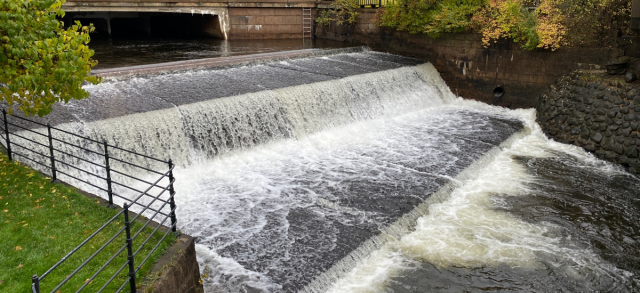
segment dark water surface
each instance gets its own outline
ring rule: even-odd
[[[94,59],[100,63],[93,69],[100,69],[168,62],[196,59],[235,56],[262,53],[317,48],[322,49],[342,48],[355,46],[359,44],[349,44],[342,42],[326,40],[296,39],[270,40],[226,40],[207,38],[175,39],[157,38],[112,38],[96,37],[90,41],[90,46],[95,52]]]
[[[423,263],[394,279],[385,292],[403,293],[414,292],[485,292],[490,291],[513,292],[640,292],[640,228],[637,221],[640,211],[640,179],[624,172],[610,172],[566,153],[552,151],[554,155],[545,158],[519,157],[515,158],[535,180],[526,183],[528,190],[524,196],[508,196],[493,209],[534,225],[543,225],[551,228],[547,233],[550,239],[560,239],[564,250],[554,250],[544,246],[551,243],[541,243],[534,253],[542,265],[536,268],[514,265],[449,266],[445,267],[427,263]],[[504,195],[494,195],[499,198]]]

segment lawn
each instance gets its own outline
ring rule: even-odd
[[[36,171],[16,162],[9,161],[7,155],[0,153],[0,292],[31,292],[31,276],[35,274],[40,276],[106,222],[117,214],[119,210],[106,208],[97,201],[64,184],[55,183]],[[95,280],[89,281],[96,271],[124,246],[125,240],[123,231],[113,243],[107,246],[75,276],[70,279],[68,283],[55,292],[74,292],[87,282],[87,286],[83,292],[97,292],[126,262],[126,249],[122,250],[111,264]],[[121,215],[102,232],[50,274],[40,283],[41,292],[50,292],[87,258],[124,227],[124,217]],[[151,235],[151,239],[134,258],[137,267],[166,232],[161,229],[154,233],[152,228],[146,227],[134,240],[134,253],[147,236]],[[145,273],[164,251],[175,241],[175,237],[168,235],[137,275],[137,284],[140,285]],[[111,285],[106,288],[104,292],[114,292],[126,281],[128,270],[126,266],[117,275]],[[132,236],[142,227],[142,223],[136,223],[132,231]],[[128,292],[128,283],[123,291]]]

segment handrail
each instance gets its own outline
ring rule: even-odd
[[[18,159],[51,176],[53,181],[57,180],[56,174],[60,174],[72,184],[80,184],[107,198],[110,206],[114,206],[113,199],[114,195],[125,202],[123,208],[40,276],[36,275],[32,276],[32,292],[40,293],[41,284],[53,271],[62,269],[62,264],[74,257],[79,250],[86,248],[88,243],[101,238],[99,248],[93,252],[59,282],[50,286],[53,293],[66,286],[74,286],[70,280],[97,266],[93,265],[99,254],[109,253],[107,247],[116,243],[121,243],[120,248],[94,271],[88,272],[89,278],[80,287],[64,291],[80,292],[88,288],[89,284],[114,265],[120,267],[115,272],[100,288],[97,292],[101,292],[107,289],[127,266],[128,274],[124,282],[116,292],[122,291],[128,282],[130,292],[136,292],[135,285],[136,275],[153,253],[170,234],[176,235],[175,196],[173,171],[174,166],[171,160],[166,161],[109,144],[105,141],[100,141],[23,117],[9,115],[3,108],[0,124],[0,144],[6,148],[10,160]],[[156,243],[142,261],[134,264],[134,256],[140,253],[151,242]],[[59,132],[84,140],[73,143],[65,140],[70,136],[53,136]],[[140,207],[135,216],[129,220],[129,208],[132,204]],[[122,262],[117,258],[127,249],[127,260]],[[137,219],[146,213],[151,214],[145,222]],[[158,170],[158,163],[163,163],[167,169]],[[123,232],[126,232],[126,242],[120,242]],[[14,118],[21,120],[20,124],[10,122]],[[166,229],[164,235],[156,233],[160,229]],[[138,176],[138,171],[149,175]],[[119,157],[122,151],[128,157]],[[111,179],[112,175],[117,176],[118,181]],[[124,215],[124,225],[119,221]],[[170,220],[170,227],[163,226]],[[110,165],[109,161],[116,162],[114,166]],[[143,202],[142,197],[151,197]],[[166,178],[169,183],[161,183]],[[137,160],[144,163],[132,163]],[[157,225],[151,228],[152,222]],[[114,229],[106,229],[115,225]],[[131,231],[135,227],[135,234]]]

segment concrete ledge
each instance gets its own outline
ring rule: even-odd
[[[200,293],[204,292],[203,286],[200,282],[200,274],[199,267],[197,262],[194,241],[193,237],[183,234],[177,239],[175,244],[169,248],[156,264],[152,267],[151,271],[143,282],[143,286],[138,292],[170,293]]]

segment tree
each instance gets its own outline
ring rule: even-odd
[[[0,0],[0,96],[10,107],[15,106],[27,115],[43,116],[49,113],[54,103],[86,98],[90,95],[81,87],[85,81],[96,85],[101,79],[90,75],[90,69],[98,63],[90,58],[95,54],[87,45],[90,41],[89,34],[94,30],[94,26],[83,26],[78,22],[65,29],[63,23],[56,18],[65,16],[61,8],[65,0]]]
[[[630,34],[629,16],[631,9],[631,1],[627,0],[397,0],[388,4],[379,20],[379,24],[412,33],[423,33],[436,38],[443,33],[451,33],[473,31],[480,33],[485,47],[502,39],[509,39],[519,44],[523,48],[528,50],[541,49],[555,50],[563,46],[614,46],[623,41],[619,36]]]
[[[334,22],[338,25],[343,25],[346,21],[349,25],[353,25],[356,22],[359,15],[357,10],[359,6],[356,0],[336,0],[330,5],[331,9],[326,10],[322,10],[316,19],[316,21],[319,25],[324,26],[328,25],[332,22]]]

